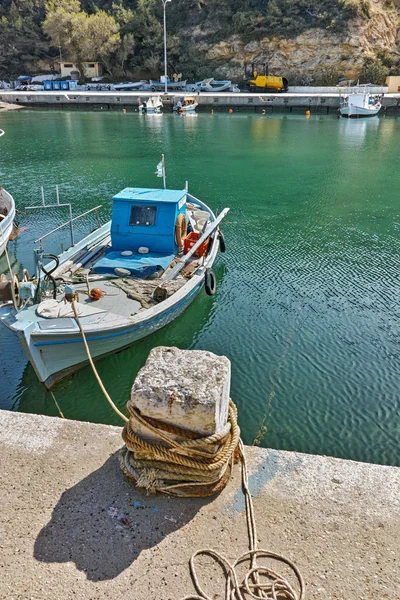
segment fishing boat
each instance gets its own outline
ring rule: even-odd
[[[210,78],[194,84],[192,91],[215,92],[220,92],[224,91],[229,90],[232,84],[230,80],[217,80]]]
[[[142,81],[134,82],[126,82],[122,83],[114,84],[113,89],[119,91],[123,90],[127,91],[142,88],[148,85],[147,80],[140,80]]]
[[[193,96],[186,96],[184,97],[179,99],[175,105],[174,103],[173,110],[178,112],[179,113],[187,113],[194,112],[198,106],[198,104]]]
[[[365,90],[361,92],[359,91],[345,95],[340,97],[340,103],[339,112],[341,116],[352,118],[368,117],[377,115],[381,109],[382,105],[381,103],[383,95],[381,94],[373,94]]]
[[[1,298],[5,303],[0,308],[0,321],[16,334],[40,381],[49,389],[58,381],[87,364],[89,357],[84,341],[85,336],[91,357],[96,359],[120,350],[166,326],[184,311],[204,286],[208,295],[215,295],[215,278],[212,268],[219,249],[225,250],[224,240],[218,226],[229,210],[225,208],[217,218],[210,207],[190,194],[187,189],[174,190],[165,188],[165,172],[162,160],[157,169],[157,175],[164,178],[164,188],[126,188],[113,197],[112,219],[57,256],[44,252],[43,241],[62,226],[69,226],[73,243],[73,222],[99,207],[86,212],[36,240],[39,245],[34,251],[35,273],[31,278],[25,269],[22,281],[9,281],[9,298]]]
[[[9,239],[13,231],[15,215],[15,204],[13,198],[4,188],[0,187],[0,256],[3,254]]]
[[[160,96],[157,95],[149,97],[146,101],[145,99],[139,106],[139,111],[143,113],[159,113],[161,110],[163,106]]]
[[[168,76],[167,81],[167,90],[173,91],[177,91],[184,90],[186,86],[187,80],[179,80],[173,81]],[[150,80],[150,88],[152,92],[159,91],[165,91],[165,76],[161,76],[160,81]]]

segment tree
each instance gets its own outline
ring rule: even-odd
[[[43,25],[45,31],[50,37],[55,45],[60,45],[67,51],[68,57],[76,63],[82,77],[85,75],[85,62],[89,60],[100,60],[105,66],[107,70],[111,73],[112,64],[110,58],[117,49],[121,42],[118,25],[114,17],[101,10],[97,10],[94,14],[90,15],[81,10],[80,0],[50,0],[46,6],[46,18]]]

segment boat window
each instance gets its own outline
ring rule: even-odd
[[[156,216],[157,208],[152,206],[131,206],[130,221],[130,226],[151,226],[155,225]]]
[[[219,102],[219,98],[214,98],[213,101],[214,99],[214,103],[218,103]]]
[[[253,103],[253,98],[248,98],[248,103]]]

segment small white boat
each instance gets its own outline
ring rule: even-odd
[[[171,80],[168,76],[167,81],[167,90],[174,91],[184,90],[187,84],[187,80]],[[156,91],[160,91],[165,92],[165,76],[161,76],[160,81],[154,80],[150,80],[149,83],[151,91],[155,92]]]
[[[173,105],[173,110],[177,112],[183,114],[181,113],[193,112],[197,109],[198,105],[198,104],[193,96],[186,96],[183,98],[179,99],[177,103]]]
[[[143,113],[155,113],[160,112],[163,107],[163,104],[161,99],[160,96],[156,95],[157,96],[152,96],[142,102],[139,106],[139,111]]]
[[[148,85],[148,84],[147,80],[140,80],[142,81],[134,82],[127,82],[115,84],[113,85],[113,89],[118,91],[121,90],[129,91],[130,90],[138,89],[144,86]]]
[[[372,94],[366,91],[361,92],[351,93],[340,97],[340,104],[339,111],[341,116],[352,118],[367,117],[377,115],[381,109],[382,94]]]
[[[232,84],[230,80],[224,80],[220,81],[213,78],[205,79],[203,81],[195,83],[191,91],[215,92],[221,92],[230,89]]]
[[[14,201],[12,197],[4,188],[0,187],[0,256],[3,254],[8,241],[13,229],[15,214],[15,205]]]
[[[58,256],[45,254],[42,241],[62,226],[36,240],[40,246],[34,250],[35,274],[31,278],[27,272],[15,288],[9,281],[10,293],[6,303],[0,307],[0,321],[16,334],[39,379],[47,388],[89,363],[80,327],[83,328],[93,360],[118,351],[155,332],[171,322],[185,310],[204,286],[207,294],[214,295],[216,282],[212,267],[219,249],[226,251],[223,237],[218,225],[230,209],[224,209],[217,218],[207,205],[187,192],[187,188],[180,190],[163,189],[127,188],[113,197],[112,219]],[[163,160],[158,167],[157,174],[165,179]],[[73,240],[72,219],[63,225],[71,228],[71,241]]]

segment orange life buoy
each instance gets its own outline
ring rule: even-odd
[[[177,218],[175,226],[175,237],[176,243],[178,247],[183,247],[184,243],[184,239],[186,238],[187,232],[187,226],[186,219],[183,213],[179,213]]]

